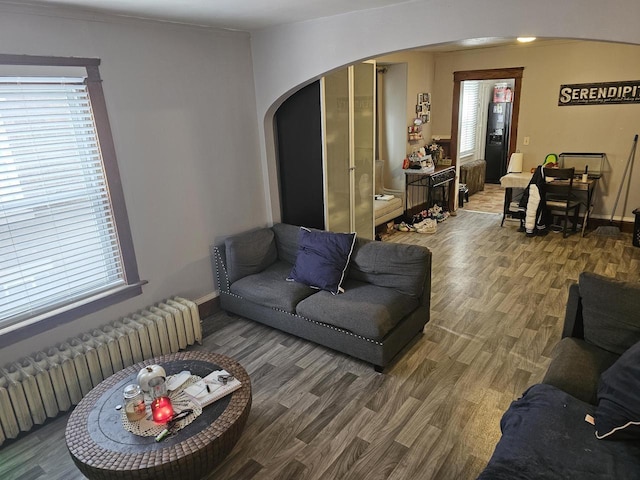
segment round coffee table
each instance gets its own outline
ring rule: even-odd
[[[67,445],[73,461],[83,474],[91,479],[168,479],[201,478],[218,466],[238,441],[249,414],[252,399],[250,379],[243,367],[231,358],[210,352],[195,351],[170,354],[136,364],[117,373],[97,385],[75,408],[68,420],[65,435]],[[142,367],[153,364],[163,365],[168,376],[186,370],[202,377],[221,367],[231,373],[242,383],[242,388],[204,408],[202,413],[190,424],[172,436],[160,442],[155,442],[154,437],[143,437],[132,434],[123,428],[120,413],[115,406],[123,403],[122,394],[125,385],[135,382],[137,374]]]

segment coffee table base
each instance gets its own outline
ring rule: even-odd
[[[78,404],[68,420],[65,436],[68,448],[74,462],[81,472],[90,479],[196,479],[204,477],[217,467],[233,448],[240,437],[249,414],[251,405],[251,386],[249,377],[246,372],[237,362],[223,355],[200,351],[196,352],[181,352],[145,361],[118,372],[98,385]],[[172,437],[157,444],[152,437],[137,437],[121,427],[120,414],[114,406],[121,401],[122,390],[126,384],[135,382],[135,376],[142,367],[155,363],[163,365],[168,374],[174,374],[187,369],[198,375],[202,376],[219,367],[226,369],[242,382],[242,387],[232,394],[205,408],[202,415]]]

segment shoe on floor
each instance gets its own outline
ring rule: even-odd
[[[427,219],[420,223],[422,224],[417,228],[417,233],[427,234],[431,234],[436,233],[437,229],[437,221],[433,219]]]
[[[404,222],[401,223],[396,225],[395,227],[398,231],[407,232],[415,232],[416,228],[412,225],[411,225]]]

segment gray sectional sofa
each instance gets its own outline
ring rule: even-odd
[[[420,332],[429,320],[431,280],[431,252],[424,247],[356,239],[343,283],[344,292],[337,295],[296,282],[287,281],[297,256],[300,227],[284,224],[277,224],[270,228],[263,228],[225,238],[224,244],[211,247],[220,296],[220,308],[339,351],[373,364],[379,372]]]
[[[557,479],[601,480],[606,479],[635,480],[640,478],[640,436],[637,425],[628,420],[640,420],[640,300],[640,282],[621,282],[590,273],[581,273],[578,283],[570,287],[562,338],[555,348],[552,361],[542,382],[529,388],[519,400],[513,402],[501,420],[502,437],[479,480]]]

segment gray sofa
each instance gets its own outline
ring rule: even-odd
[[[635,398],[625,400],[625,388],[614,390],[606,386],[620,381],[624,361],[618,362],[624,353],[634,361],[640,340],[640,283],[615,281],[592,273],[581,273],[578,284],[570,286],[562,338],[555,348],[552,361],[541,384],[530,387],[518,401],[514,401],[501,420],[502,436],[488,465],[479,478],[483,480],[552,479],[640,479],[640,439],[605,439],[596,437],[599,419],[606,420],[611,405],[637,404]],[[637,396],[640,378],[636,378],[635,388],[627,389]],[[587,414],[595,419],[595,426],[584,419]]]
[[[211,247],[222,309],[256,321],[347,354],[373,364],[379,372],[420,332],[430,319],[431,253],[427,248],[414,245],[386,243],[357,239],[350,260],[343,286],[345,292],[335,295],[309,287],[303,284],[286,280],[296,260],[300,227],[284,224],[277,224],[270,228],[263,228],[225,238],[224,244]]]

